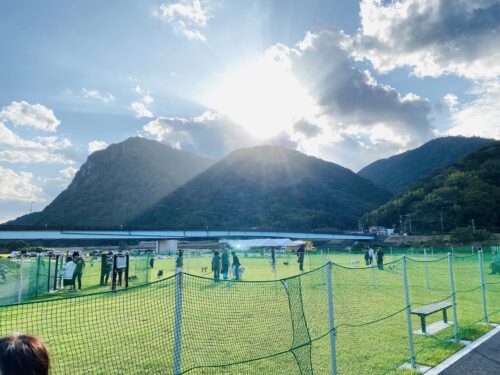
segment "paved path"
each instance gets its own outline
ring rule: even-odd
[[[486,341],[444,370],[439,374],[446,375],[461,375],[465,374],[470,375],[496,375],[500,374],[500,332],[498,332]]]

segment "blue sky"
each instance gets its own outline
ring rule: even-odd
[[[447,135],[483,136],[500,139],[500,126],[495,123],[500,114],[500,0],[402,0],[394,2],[364,1],[211,0],[133,1],[31,1],[0,2],[0,222],[28,212],[33,201],[33,210],[40,210],[65,188],[89,153],[132,136],[142,136],[216,159],[240,147],[266,143],[280,144],[348,167],[356,171],[374,160],[416,147],[432,138]]]

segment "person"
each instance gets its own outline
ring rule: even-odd
[[[212,270],[214,273],[214,281],[217,282],[219,281],[220,277],[220,269],[221,265],[220,258],[218,251],[214,251],[214,254],[212,260]]]
[[[103,257],[104,265],[103,269],[104,275],[104,285],[107,285],[109,278],[111,272],[113,267],[113,255],[112,251],[109,251],[106,256]]]
[[[365,260],[365,265],[368,266],[370,265],[369,259],[370,259],[369,251],[368,248],[365,248],[364,258]]]
[[[482,252],[482,248],[481,244],[478,244],[476,248],[476,251],[479,253],[481,250]]]
[[[17,335],[0,338],[0,374],[5,375],[48,375],[50,366],[49,354],[43,341],[34,336],[24,335]]]
[[[491,270],[491,274],[495,275],[493,274],[499,273],[500,275],[500,255],[495,255],[492,260],[492,261],[490,265]]]
[[[235,281],[240,279],[239,270],[241,264],[240,263],[238,256],[237,256],[235,251],[232,252],[233,260],[233,261],[232,265],[234,269],[233,273]]]
[[[275,270],[276,266],[276,252],[275,248],[271,248],[271,261],[272,269]]]
[[[85,267],[85,263],[78,252],[74,252],[73,255],[73,259],[76,265],[73,275],[72,281],[74,289],[75,287],[76,289],[76,281],[78,281],[78,288],[74,291],[79,292],[80,292],[82,287],[82,278],[83,268]]]
[[[178,253],[176,260],[176,270],[175,272],[176,274],[182,272],[183,270],[183,253],[181,249],[180,250],[179,248]]]
[[[70,286],[69,291],[73,291],[74,289],[74,284],[73,277],[76,266],[77,265],[73,262],[73,258],[69,255],[66,260],[66,263],[64,267],[63,282],[63,287]]]
[[[374,254],[374,250],[370,247],[368,248],[369,258],[369,265],[373,265]]]
[[[299,264],[299,269],[302,273],[304,271],[303,267],[305,251],[305,247],[304,245],[300,245],[297,251],[298,260],[297,260]]]
[[[383,270],[383,263],[384,253],[381,247],[378,247],[377,252],[376,250],[377,266],[380,270]]]
[[[225,249],[222,251],[221,262],[221,272],[224,280],[227,280],[228,278],[229,266],[229,255],[227,249]]]

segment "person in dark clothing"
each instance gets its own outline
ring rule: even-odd
[[[302,245],[297,249],[297,255],[298,259],[297,260],[299,264],[299,269],[302,273],[304,271],[303,267],[305,251],[305,247],[306,246]]]
[[[229,255],[227,250],[225,248],[222,253],[221,260],[221,272],[224,280],[228,280],[229,265],[230,264],[229,259]]]
[[[214,281],[217,282],[219,281],[220,277],[221,260],[219,255],[218,251],[214,251],[214,254],[212,260],[212,270],[214,273]]]
[[[104,264],[103,270],[104,274],[104,285],[107,285],[111,271],[112,271],[113,261],[113,253],[110,251],[103,259],[105,263]]]
[[[370,265],[370,257],[368,248],[365,249],[364,257],[365,261],[365,265],[368,266]]]
[[[383,263],[384,253],[382,249],[382,248],[379,247],[376,252],[377,266],[380,270],[383,270]]]
[[[182,272],[183,270],[183,254],[182,250],[179,250],[178,253],[176,260],[176,274]]]
[[[233,259],[233,264],[232,264],[234,268],[234,278],[235,280],[239,280],[239,274],[240,262],[238,256],[237,257],[236,252],[233,251],[232,253]]]
[[[76,283],[74,282],[78,281],[78,288],[76,289],[76,293],[80,291],[82,287],[82,278],[83,268],[85,267],[85,263],[78,252],[74,252],[73,255],[73,259],[76,265],[73,275],[72,283],[76,288]]]
[[[274,270],[276,267],[276,252],[275,248],[271,248],[271,261],[272,269]]]

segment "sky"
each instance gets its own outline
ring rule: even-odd
[[[217,160],[236,149],[261,144],[282,145],[357,170],[372,162],[416,147],[433,138],[448,135],[479,136],[500,139],[500,0],[351,0],[192,0],[152,1],[110,0],[36,1],[19,0],[0,2],[0,222],[43,208],[66,187],[90,153],[133,136],[148,138]]]

